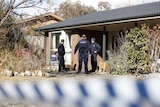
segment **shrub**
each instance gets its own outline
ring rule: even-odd
[[[150,71],[150,67],[149,52],[149,28],[145,25],[147,24],[143,24],[141,27],[141,28],[136,27],[129,30],[131,31],[126,35],[126,41],[123,46],[127,53],[127,56],[128,68],[133,71],[137,73],[141,71],[145,72],[149,72]]]
[[[112,51],[108,51],[109,60],[107,62],[108,66],[109,64],[110,69],[110,73],[113,74],[119,74],[117,75],[127,74],[128,69],[127,64],[127,58],[125,54],[125,51],[122,52],[122,51],[118,53],[114,53],[113,51],[111,52]]]
[[[109,50],[108,53],[109,58],[107,62],[107,64],[108,64],[110,68],[110,72],[113,74],[117,74],[119,75],[123,74],[127,74],[128,68],[127,58],[127,54],[125,50],[124,49],[123,43],[124,44],[126,40],[125,36],[127,33],[127,31],[125,30],[121,32],[116,36],[118,37],[114,39],[116,39],[116,42],[113,44],[115,45],[119,45],[115,47],[114,45],[113,50],[112,48],[110,52]],[[118,43],[115,43],[117,42],[118,40]]]
[[[110,51],[112,52],[108,52],[109,58],[109,59],[107,62],[110,67],[111,73],[118,74],[122,74],[126,73],[130,71],[133,73],[149,73],[150,71],[151,64],[150,61],[150,50],[151,48],[149,47],[150,39],[150,35],[149,30],[150,32],[149,26],[148,28],[146,24],[143,24],[141,27],[141,28],[136,27],[129,30],[129,34],[126,30],[126,33],[122,33],[125,35],[121,36],[118,36],[118,37],[117,41],[119,42],[117,48],[113,50]]]
[[[15,49],[14,51],[11,51],[7,49],[2,50],[4,51],[0,51],[0,59],[2,64],[1,68],[2,67],[1,69],[7,69],[11,70],[15,72],[22,72],[28,70],[39,70],[43,68],[45,64],[44,55],[43,53],[38,54],[32,53],[31,53],[28,51],[20,50],[20,51]],[[18,56],[17,54],[18,51]]]

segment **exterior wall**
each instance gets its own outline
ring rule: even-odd
[[[74,56],[74,50],[76,45],[81,38],[79,34],[72,34],[72,60],[71,58],[72,62],[71,68],[76,68],[77,70],[78,66],[78,51]]]
[[[81,37],[79,37],[83,34],[86,34],[88,40],[90,41],[92,37],[96,38],[96,42],[100,44],[101,48],[101,49],[97,57],[98,66],[99,66],[99,62],[103,61],[102,60],[102,45],[103,35],[102,34],[104,33],[100,32],[88,31],[77,31],[80,32],[76,34],[72,34],[72,68],[76,67],[75,68],[77,71],[78,67],[78,51],[74,56],[74,51],[75,47],[79,40],[81,40]],[[89,56],[88,63],[88,70],[92,69],[91,68],[91,60]],[[84,65],[82,65],[82,73],[84,70]]]
[[[72,45],[71,49],[72,47],[72,60],[71,58],[72,63],[71,68],[76,68],[77,71],[78,67],[78,51],[74,56],[74,50],[75,46],[81,38],[80,36],[83,34],[86,34],[88,41],[89,39],[89,42],[92,37],[96,38],[96,42],[98,42],[101,46],[102,47],[97,58],[98,60],[98,64],[99,66],[99,62],[103,61],[102,58],[102,50],[103,32],[94,31],[93,29],[93,31],[85,30],[73,30],[72,35],[72,40],[71,40]],[[108,33],[107,40],[106,49],[107,49],[106,51],[111,49],[112,46],[113,36],[115,36],[119,33],[118,32],[124,28],[128,29],[134,27],[135,27],[135,22],[130,22],[126,23],[123,23],[110,25],[106,25]],[[46,37],[46,64],[49,65],[49,54],[50,56],[49,50],[50,45],[49,47],[50,40],[49,37]],[[138,26],[140,26],[142,24],[147,22],[147,24],[152,25],[153,25],[153,21],[155,26],[156,23],[159,23],[160,19],[155,20],[157,21],[152,20],[142,21],[137,22]],[[89,57],[88,65],[89,71],[91,68],[90,59]],[[84,71],[83,68],[82,71]]]
[[[45,52],[46,56],[45,57],[46,61],[46,65],[49,66],[50,64],[50,56],[53,54],[59,55],[56,53],[58,53],[58,49],[57,48],[59,43],[61,39],[64,39],[65,43],[64,41],[64,45],[66,53],[64,57],[65,61],[65,64],[67,68],[70,68],[71,64],[71,53],[72,49],[71,51],[70,41],[69,34],[68,34],[64,31],[63,30],[61,31],[49,32],[45,38],[45,45],[46,43],[45,48]],[[58,34],[60,35],[55,35]]]
[[[49,61],[50,58],[49,59],[50,56],[50,38],[49,38],[51,33],[48,33],[48,36],[45,37],[45,56],[46,62],[46,66],[49,66],[50,62],[50,59]]]

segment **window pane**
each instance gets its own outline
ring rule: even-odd
[[[67,34],[69,39],[69,43],[70,47],[72,47],[72,43],[71,36],[72,34],[68,32]]]
[[[55,35],[56,39],[55,43],[56,41],[56,49],[57,49],[59,44],[60,38],[61,33],[56,33]]]
[[[53,49],[53,35],[51,35],[51,40],[50,45],[50,49]]]

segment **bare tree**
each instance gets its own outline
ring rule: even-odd
[[[126,38],[125,37],[128,32],[126,29],[121,30],[117,35],[116,34],[114,39],[116,40],[113,42],[113,47],[111,47],[111,50],[107,52],[109,57],[109,61],[108,59],[107,64],[109,64],[110,69],[110,73],[116,74],[120,75],[118,74],[126,74],[128,71],[128,65],[127,58],[128,58],[126,50],[124,48],[124,46],[123,46],[126,41]]]
[[[99,0],[98,5],[99,10],[110,10],[111,8],[111,4],[108,2],[100,1]]]
[[[89,6],[87,6],[83,4],[79,1],[75,2],[70,2],[72,1],[68,0],[64,2],[62,2],[59,6],[59,8],[56,8],[55,13],[56,14],[59,16],[64,17],[62,18],[68,19],[72,18],[86,14],[93,12],[94,12],[97,10],[93,8],[95,7]]]
[[[17,10],[20,9],[31,8],[44,9],[44,10],[49,7],[43,7],[39,5],[42,4],[45,2],[48,2],[46,3],[50,4],[50,0],[1,0],[0,3],[0,14],[1,12],[0,19],[1,19],[0,22],[0,26],[2,26],[10,15],[17,15],[21,17],[22,19],[23,14],[18,13]]]
[[[159,59],[160,55],[160,26],[158,23],[157,25],[153,27],[154,28],[150,30],[150,33],[151,35],[149,39],[150,40],[149,44],[150,48],[150,53],[151,67],[151,71],[154,72],[158,71],[158,68],[157,59]]]

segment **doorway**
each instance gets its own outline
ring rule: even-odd
[[[49,52],[51,57],[51,55],[58,55],[58,46],[62,38],[63,40],[64,38],[64,43],[65,51],[66,53],[64,57],[65,61],[65,65],[71,65],[71,55],[72,51],[71,46],[71,33],[70,33],[63,31],[55,31],[57,32],[53,32],[51,33],[50,42],[50,52]]]

